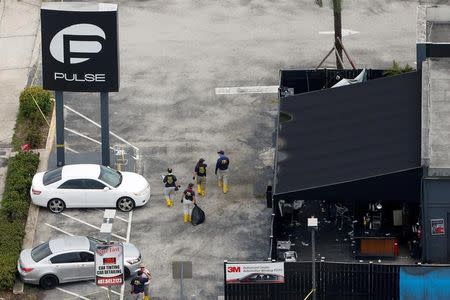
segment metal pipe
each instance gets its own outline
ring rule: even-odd
[[[331,54],[333,51],[334,49],[335,51],[335,47],[334,46],[322,60],[319,64],[315,69],[316,70],[321,67],[321,66],[324,62]]]

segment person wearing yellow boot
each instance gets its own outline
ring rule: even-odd
[[[140,266],[140,271],[141,271],[144,273],[141,275],[149,280],[144,284],[144,296],[143,300],[150,300],[149,291],[150,281],[152,278],[152,276],[150,272],[146,267],[145,264],[141,263]]]
[[[191,215],[194,205],[196,202],[195,193],[193,189],[194,185],[193,183],[189,183],[188,187],[187,188],[183,193],[183,198],[182,196],[181,202],[183,203],[184,219],[184,223],[190,222],[191,220]]]
[[[173,169],[169,168],[167,170],[167,174],[165,175],[163,179],[164,187],[164,194],[166,202],[166,204],[169,208],[173,206],[174,202],[173,201],[175,194],[176,190],[178,190],[177,183],[176,185],[177,180],[176,175],[172,174],[172,170]]]
[[[218,187],[222,187],[223,193],[227,194],[228,190],[228,173],[229,163],[230,163],[229,159],[225,154],[223,150],[218,151],[220,152],[216,152],[220,155],[216,163],[215,173],[218,177]]]
[[[200,196],[205,196],[206,194],[205,188],[206,182],[206,172],[207,164],[203,163],[206,161],[202,158],[201,157],[195,167],[193,180],[196,180],[197,186],[197,191]]]

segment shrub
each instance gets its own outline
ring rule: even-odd
[[[407,63],[404,67],[400,66],[400,64],[394,60],[393,61],[392,67],[384,72],[384,75],[388,76],[392,76],[410,72],[414,71],[415,69],[408,64]]]
[[[37,126],[31,126],[28,131],[27,134],[26,138],[26,142],[30,144],[31,148],[35,149],[39,147],[41,143],[42,137],[42,133],[39,127]]]
[[[0,212],[0,290],[11,289],[14,283],[15,278],[17,261],[22,247],[22,243],[25,233],[25,226],[30,200],[29,191],[31,184],[32,178],[36,171],[39,163],[39,155],[31,152],[20,152],[9,159],[2,204]]]
[[[25,89],[21,94],[19,100],[20,101],[19,108],[19,116],[28,119],[33,119],[38,121],[40,125],[43,120],[41,114],[36,104],[37,103],[46,117],[50,114],[52,108],[51,93],[37,86],[32,86]]]

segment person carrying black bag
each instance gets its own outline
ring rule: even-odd
[[[137,276],[134,277],[131,281],[131,286],[132,288],[131,293],[133,297],[133,299],[140,300],[144,299],[144,297],[145,283],[149,280],[148,278],[143,276],[143,271],[139,270],[137,272]]]
[[[196,203],[195,193],[193,189],[194,185],[193,183],[189,183],[188,187],[187,188],[183,193],[182,200],[181,198],[181,203],[183,203],[184,217],[184,223],[190,222],[191,220],[191,216],[192,210],[193,208]]]

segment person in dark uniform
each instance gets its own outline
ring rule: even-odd
[[[172,174],[172,170],[173,169],[169,168],[167,170],[167,174],[165,175],[163,179],[164,187],[164,194],[166,202],[166,204],[169,208],[173,206],[174,202],[173,201],[175,194],[176,190],[178,190],[177,183],[176,185],[177,180],[176,175]]]
[[[189,183],[188,187],[187,188],[183,193],[183,198],[182,196],[181,202],[183,203],[184,217],[184,223],[190,222],[191,220],[191,215],[193,207],[196,202],[195,193],[193,189],[194,185],[193,183]]]
[[[200,196],[205,196],[206,194],[205,188],[206,184],[206,172],[207,164],[205,164],[205,160],[202,158],[200,158],[194,169],[194,175],[193,179],[196,180],[197,186],[197,191]]]
[[[141,270],[137,270],[137,274],[131,281],[131,293],[134,299],[138,300],[142,300],[144,297],[145,284],[148,280],[148,278],[143,276],[143,272]]]
[[[228,157],[226,156],[225,155],[223,150],[218,151],[219,157],[216,163],[215,174],[218,175],[218,186],[223,188],[223,193],[227,193],[228,191],[228,170],[230,161]]]

